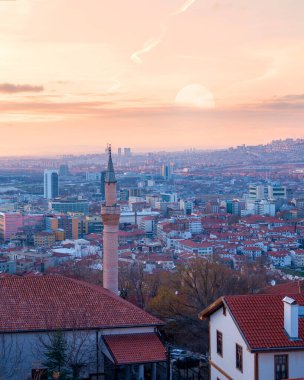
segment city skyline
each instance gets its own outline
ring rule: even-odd
[[[191,147],[199,149],[213,149],[244,144],[264,144],[274,139],[303,137],[303,44],[304,27],[301,18],[304,8],[304,3],[287,0],[262,2],[214,0],[188,0],[154,1],[152,6],[146,1],[123,2],[118,0],[108,3],[92,0],[88,6],[81,0],[74,0],[72,12],[68,0],[42,1],[17,0],[0,2],[0,28],[2,39],[0,57],[0,129],[1,133],[0,156],[61,154],[96,152],[109,141],[115,142],[115,146],[131,146],[134,151],[184,150]]]

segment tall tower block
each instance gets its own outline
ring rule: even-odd
[[[101,211],[104,228],[103,231],[103,287],[111,291],[116,294],[118,294],[118,233],[120,214],[120,208],[117,204],[116,183],[117,183],[114,170],[111,153],[111,145],[108,148],[108,165],[105,177],[105,205],[101,206]]]

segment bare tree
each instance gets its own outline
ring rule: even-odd
[[[8,380],[16,377],[20,370],[22,362],[23,345],[18,341],[18,337],[13,334],[2,333],[0,336],[0,380]]]

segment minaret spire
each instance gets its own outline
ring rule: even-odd
[[[114,166],[113,166],[111,150],[111,146],[109,143],[107,147],[108,153],[108,163],[105,180],[106,183],[115,183],[117,182],[115,176]]]

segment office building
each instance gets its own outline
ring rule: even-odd
[[[78,213],[85,214],[85,215],[89,213],[89,203],[87,200],[69,199],[61,199],[59,200],[50,201],[49,204],[49,209],[56,212],[61,213]]]
[[[0,212],[0,239],[3,241],[8,241],[11,236],[16,234],[19,232],[24,232],[29,235],[35,232],[43,230],[44,224],[44,215],[40,214],[23,214],[19,212],[7,213]]]
[[[126,147],[125,149],[124,147],[124,154],[126,157],[130,157],[131,155],[131,148]]]
[[[270,185],[266,186],[262,185],[250,185],[249,188],[249,199],[255,200],[274,199],[286,199],[287,197],[287,190],[286,186],[276,185]]]
[[[100,191],[102,200],[105,200],[105,183],[106,171],[102,171],[100,174],[100,186],[101,184]]]
[[[69,169],[68,165],[64,164],[62,165],[60,165],[59,172],[59,176],[61,177],[65,177],[69,176]]]
[[[44,172],[44,198],[49,199],[53,199],[59,196],[59,175],[57,170],[50,170],[46,169]]]
[[[161,175],[165,180],[169,180],[171,179],[173,174],[174,165],[175,164],[171,163],[168,165],[163,164],[161,168]]]
[[[46,227],[46,230],[51,231],[55,231],[56,235],[56,240],[62,240],[61,235],[62,235],[62,231],[64,231],[64,238],[67,239],[77,240],[79,237],[79,229],[78,231],[79,218],[77,217],[65,216],[61,216],[57,217],[55,216],[53,217],[46,217],[45,223]]]

